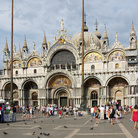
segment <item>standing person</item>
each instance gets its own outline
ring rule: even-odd
[[[45,117],[46,109],[45,111],[45,106],[42,107],[42,111],[43,119]]]
[[[91,121],[92,123],[92,119],[94,115],[94,107],[92,105],[90,112],[91,110]]]
[[[75,105],[73,109],[74,113],[74,120],[76,120],[77,114],[77,110],[78,110],[76,106]]]
[[[100,119],[104,119],[104,114],[105,110],[103,104],[101,108],[100,106]]]
[[[110,108],[110,115],[111,125],[113,125],[113,120],[115,112],[114,107],[113,109],[113,105],[111,105]]]
[[[133,110],[132,111],[132,120],[134,123],[134,130],[138,129],[137,128],[138,116],[138,106],[136,105],[135,105]]]
[[[9,102],[7,102],[6,105],[7,106],[3,109],[5,110],[4,119],[5,122],[10,122],[10,109]]]
[[[13,105],[13,111],[12,118],[12,122],[16,122],[16,114],[17,110],[16,112],[16,107],[17,106]]]
[[[59,108],[59,119],[61,119],[61,110]]]
[[[30,111],[29,106],[27,106],[26,111],[27,111],[26,118],[27,119],[28,118],[29,120],[30,116]]]
[[[95,110],[95,112],[96,124],[98,124],[99,112],[98,107],[96,107]]]

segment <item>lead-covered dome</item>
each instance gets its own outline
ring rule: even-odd
[[[89,48],[91,44],[96,44],[94,45],[98,48],[96,49],[101,49],[101,45],[100,41],[96,35],[90,32],[86,31],[84,33],[84,41],[86,49]],[[79,33],[73,36],[75,37],[72,38],[72,42],[76,44],[77,43],[81,43],[82,39],[82,35],[81,32]]]

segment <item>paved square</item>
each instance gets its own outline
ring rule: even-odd
[[[7,123],[0,123],[0,138],[42,138],[46,137],[55,138],[92,138],[90,137],[97,138],[137,138],[138,136],[138,130],[134,131],[133,130],[133,122],[129,122],[130,116],[131,116],[130,112],[128,115],[123,115],[122,119],[118,120],[114,120],[114,125],[111,126],[108,121],[109,120],[99,120],[99,124],[95,124],[95,119],[94,118],[92,123],[90,120],[90,115],[82,116],[83,117],[78,117],[77,120],[74,120],[74,116],[65,117],[61,119],[58,118],[58,116],[54,116],[42,118],[42,117],[41,113],[37,113],[35,118],[31,118],[30,120],[24,121],[20,118],[22,114],[17,114],[17,122],[15,123],[10,122],[8,126]],[[7,132],[9,134],[3,134],[3,132]]]

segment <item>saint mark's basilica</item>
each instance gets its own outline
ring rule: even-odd
[[[64,30],[64,23],[61,19],[61,27],[60,31],[57,31],[57,37],[53,37],[53,43],[47,42],[45,33],[44,35],[42,46],[38,46],[41,48],[41,53],[37,52],[35,48],[35,43],[32,44],[33,50],[31,51],[28,50],[27,40],[28,39],[24,38],[24,43],[22,47],[19,46],[18,50],[14,46],[13,61],[13,100],[15,104],[21,106],[25,104],[28,105],[40,105],[40,106],[48,104],[56,104],[60,106],[72,106],[76,104],[81,104],[81,83],[82,74],[81,76],[82,56],[82,38],[81,32],[71,37],[71,35],[67,36],[67,30]],[[130,33],[129,40],[129,46],[124,46],[118,41],[118,37],[116,33],[114,45],[109,46],[108,32],[105,26],[103,37],[99,32],[96,24],[96,31],[93,33],[89,32],[85,21],[84,32],[84,89],[86,101],[86,107],[89,106],[101,105],[110,102],[117,102],[121,105],[133,105],[138,104],[138,52],[137,37],[134,28],[133,23],[130,29]],[[10,53],[7,40],[3,52],[3,67],[0,73],[0,98],[10,101],[11,94],[10,91]]]

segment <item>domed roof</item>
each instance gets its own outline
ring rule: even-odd
[[[86,49],[90,47],[90,44],[94,43],[96,47],[98,47],[99,50],[101,48],[101,44],[99,39],[98,38],[94,33],[89,32],[85,31],[87,32],[84,32],[84,41],[86,48]],[[81,42],[82,36],[81,32],[75,35],[74,36],[72,39],[72,40],[74,43],[77,42]]]
[[[100,40],[101,38],[101,34],[97,31],[96,30],[95,34]]]

